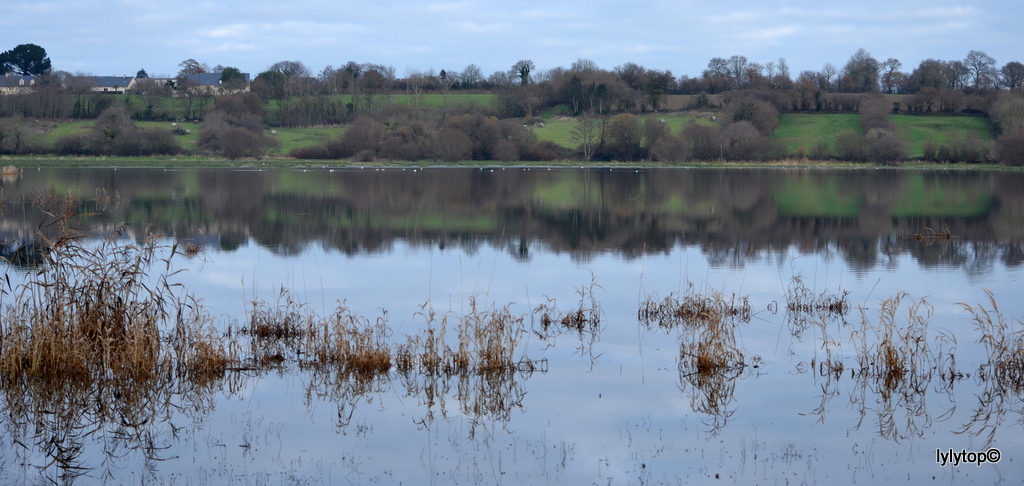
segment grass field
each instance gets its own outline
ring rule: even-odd
[[[947,116],[893,115],[897,136],[906,143],[908,154],[911,158],[921,158],[924,146],[930,141],[942,146],[945,141],[973,137],[985,142],[992,140],[992,125],[986,117]],[[780,124],[772,136],[781,142],[789,153],[799,152],[810,153],[815,146],[823,141],[831,147],[837,134],[847,130],[860,131],[858,114],[785,113],[780,116]],[[424,94],[418,97],[404,93],[378,96],[373,103],[378,106],[388,103],[418,107],[422,109],[438,109],[444,106],[490,106],[495,98],[493,94],[453,92],[446,96],[438,94]],[[302,128],[274,128],[280,146],[270,151],[270,156],[286,156],[293,149],[312,146],[337,137],[344,132],[345,126]],[[665,107],[672,111],[639,115],[642,120],[649,118],[665,121],[666,128],[678,134],[684,125],[693,121],[711,125],[710,117],[715,111],[681,110],[694,102],[691,95],[666,96]],[[539,140],[553,142],[568,149],[574,147],[571,133],[576,119],[564,115],[565,107],[556,107],[544,112],[544,126],[534,125],[533,129]],[[33,140],[45,147],[51,147],[60,137],[75,133],[84,133],[94,124],[94,120],[60,121],[44,121],[33,124]],[[185,122],[181,127],[191,130],[191,134],[176,136],[185,151],[194,151],[201,125]],[[139,127],[148,128],[153,127],[170,128],[171,122],[137,122]],[[335,101],[346,103],[352,98],[348,94],[330,97]],[[163,109],[168,110],[178,107],[171,99]],[[268,113],[276,109],[276,102],[272,100],[267,106]],[[145,100],[136,97],[131,102],[136,106]]]
[[[813,147],[821,141],[825,141],[831,146],[837,134],[843,131],[850,130],[859,131],[860,127],[858,123],[859,115],[855,114],[822,114],[788,113],[780,115],[780,124],[773,134],[774,138],[782,142],[789,153],[795,152],[801,149],[806,153],[810,153]]]
[[[990,120],[985,117],[895,115],[891,117],[896,126],[896,134],[907,144],[908,154],[911,158],[918,158],[922,156],[925,143],[929,141],[942,145],[944,141],[961,137],[976,137],[984,142],[992,139],[992,126]]]
[[[271,155],[286,155],[293,149],[318,145],[332,139],[336,138],[345,131],[345,127],[341,126],[327,127],[291,128],[275,128],[276,135],[271,135],[281,144],[276,148],[271,150]]]
[[[992,128],[989,119],[984,117],[917,115],[903,115],[891,116],[896,128],[896,135],[905,143],[909,157],[918,158],[922,157],[924,144],[930,140],[940,145],[945,141],[957,137],[973,136],[985,141],[992,139]],[[790,154],[802,148],[808,154],[818,141],[826,141],[831,146],[837,134],[843,131],[849,130],[861,132],[858,114],[789,113],[780,115],[780,126],[773,132],[773,137],[782,142]]]
[[[564,116],[556,116],[545,121],[543,127],[534,127],[534,131],[540,141],[551,141],[563,147],[573,148],[577,145],[573,142],[571,132],[576,123],[575,118]],[[666,127],[673,133],[679,133],[684,125],[692,121],[703,124],[714,124],[710,119],[711,112],[697,111],[661,113],[642,115],[639,117],[642,123],[645,119],[665,120]]]

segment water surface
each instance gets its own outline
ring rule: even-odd
[[[161,391],[166,407],[155,407],[144,425],[115,421],[89,424],[7,404],[0,453],[4,481],[33,483],[45,478],[193,484],[244,483],[364,483],[632,484],[704,482],[757,483],[1000,481],[1014,478],[1022,454],[1021,383],[991,383],[990,354],[971,315],[960,303],[991,309],[990,291],[1012,331],[1019,331],[1024,202],[1024,173],[861,169],[384,169],[340,170],[41,170],[2,181],[4,209],[0,235],[9,249],[39,241],[41,215],[33,203],[42,193],[81,194],[84,226],[108,233],[122,227],[126,243],[153,231],[203,248],[195,259],[175,258],[176,281],[202,300],[223,330],[244,327],[254,301],[281,304],[282,293],[322,316],[342,306],[370,320],[385,318],[395,341],[422,331],[424,308],[457,317],[469,314],[471,298],[483,309],[506,309],[525,320],[518,353],[543,365],[498,383],[450,381],[436,397],[424,393],[422,382],[392,373],[363,388],[291,364],[233,372],[200,392]],[[719,296],[749,303],[750,314],[729,321],[741,364],[711,373],[693,373],[686,358],[700,340],[685,329],[664,330],[639,323],[638,311],[645,300],[658,302],[671,295]],[[859,359],[881,340],[884,300],[902,297],[893,322],[897,337],[923,316],[928,353],[914,372],[895,382],[873,373]],[[580,305],[580,291],[600,305],[600,329],[591,334],[540,332],[535,309],[545,303],[566,310]],[[846,295],[849,311],[841,315],[786,313],[787,295],[798,276],[811,295]],[[999,463],[953,467],[936,465],[936,450],[987,451],[995,447],[1003,454]],[[25,265],[11,265],[6,273],[16,280],[25,276]]]

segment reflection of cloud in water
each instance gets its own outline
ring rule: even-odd
[[[370,175],[328,180],[353,192],[315,201],[291,189],[320,182],[299,174],[271,173],[247,180],[254,188],[274,181],[277,193],[250,190],[274,206],[245,203],[232,208],[230,197],[189,196],[205,224],[193,225],[155,217],[157,223],[184,235],[224,224],[252,237],[232,251],[207,250],[204,261],[181,261],[189,270],[174,277],[203,300],[211,314],[246,325],[251,299],[274,301],[283,284],[312,311],[329,316],[340,300],[372,322],[387,309],[391,344],[402,344],[426,327],[415,313],[428,299],[443,313],[465,314],[469,295],[525,316],[551,296],[562,316],[580,303],[576,289],[596,278],[602,325],[593,338],[563,332],[542,342],[526,321],[518,352],[547,366],[541,371],[498,376],[502,380],[469,379],[460,396],[458,377],[445,379],[431,420],[427,420],[426,375],[378,374],[370,386],[353,388],[338,368],[304,368],[294,346],[256,348],[267,360],[249,359],[204,388],[173,386],[144,395],[158,413],[130,436],[116,431],[146,418],[113,411],[138,402],[114,386],[89,389],[87,397],[107,396],[107,427],[84,438],[73,429],[64,436],[70,445],[83,444],[82,464],[101,464],[110,448],[123,454],[110,462],[113,478],[145,477],[151,464],[158,480],[169,477],[286,482],[288,473],[311,482],[416,482],[428,474],[446,481],[553,484],[653,482],[657,480],[785,477],[808,482],[844,482],[852,475],[936,475],[931,449],[968,447],[976,433],[991,433],[1006,457],[1024,455],[1010,422],[1021,410],[1019,390],[977,377],[993,353],[977,342],[978,330],[959,302],[988,302],[980,287],[992,289],[1006,317],[1024,315],[1018,295],[1020,271],[1016,230],[998,223],[1016,217],[1016,189],[984,193],[1001,202],[967,218],[948,218],[955,239],[925,245],[895,237],[920,230],[921,219],[883,215],[885,207],[919,208],[890,195],[902,183],[901,172],[884,181],[859,170],[841,189],[881,185],[867,200],[873,212],[844,222],[824,217],[778,216],[799,206],[752,184],[754,179],[786,182],[782,171],[710,172],[716,177],[693,180],[673,171],[650,171],[658,177],[595,180],[576,228],[563,224],[565,213],[540,211],[521,190],[545,184],[577,184],[572,175],[553,181],[540,176],[492,182],[476,195],[458,184],[453,198],[407,177],[403,190],[386,194],[417,219],[370,211],[384,202],[385,179]],[[850,342],[857,326],[857,310],[818,327],[815,314],[798,325],[787,323],[785,290],[793,275],[801,275],[812,295],[849,290],[848,303],[864,307],[873,327],[883,300],[903,291],[934,306],[927,337],[937,370],[909,379],[861,371],[858,356],[874,359],[875,334],[863,353]],[[683,294],[691,281],[699,289],[749,296],[750,322],[736,326],[729,345],[743,353],[744,373],[728,366],[700,368],[686,357],[708,339],[699,334],[648,332],[637,322],[637,308],[645,295]],[[46,461],[37,443],[5,442],[3,481]],[[935,339],[940,331],[957,337],[955,366],[973,376],[944,383],[949,364]],[[122,204],[145,187],[159,208],[161,187],[141,173],[126,175]],[[78,402],[99,409],[70,393],[66,403],[35,400],[39,393],[18,391],[10,396],[62,412]],[[22,416],[5,422],[5,438],[25,438],[35,423]],[[303,207],[304,225],[262,210]],[[303,251],[290,257],[269,251],[279,240]],[[998,468],[980,468],[971,472],[977,480],[997,479]],[[144,462],[149,437],[164,461]],[[828,172],[796,171],[814,187]],[[980,189],[990,176],[975,173],[964,180]],[[758,190],[730,206],[729,193]],[[905,330],[906,311],[899,311],[894,335]],[[493,215],[500,215],[504,233],[492,231]],[[243,343],[235,350],[243,357],[256,351]],[[524,241],[530,253],[525,262],[517,252]],[[896,442],[912,436],[915,448]],[[51,432],[62,423],[41,422]],[[127,216],[111,208],[110,219]],[[9,415],[27,407],[7,407]]]

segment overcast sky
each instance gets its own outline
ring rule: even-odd
[[[899,59],[908,73],[924,59],[961,60],[971,50],[982,50],[996,59],[998,68],[1010,61],[1023,61],[1021,26],[1024,22],[1024,3],[1020,0],[724,0],[614,0],[397,1],[295,0],[171,0],[7,0],[0,11],[0,51],[31,42],[45,48],[55,69],[98,75],[132,75],[143,67],[151,76],[177,74],[179,62],[191,58],[206,64],[232,66],[255,75],[281,60],[301,61],[315,73],[329,65],[337,67],[351,60],[393,66],[397,75],[432,69],[461,70],[470,63],[478,64],[485,75],[510,68],[518,59],[532,59],[539,70],[567,66],[579,58],[590,59],[606,70],[627,62],[698,77],[710,58],[739,54],[760,63],[786,58],[794,78],[802,69],[818,70],[828,61],[840,67],[861,47],[881,61],[891,57]]]

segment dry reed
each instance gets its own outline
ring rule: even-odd
[[[0,392],[11,424],[30,424],[34,427],[15,425],[11,428],[15,443],[31,444],[59,469],[58,478],[68,482],[89,469],[82,464],[85,438],[101,430],[116,439],[112,452],[120,448],[142,449],[148,460],[155,460],[159,449],[152,446],[153,438],[175,410],[209,408],[193,400],[210,395],[204,391],[218,379],[231,359],[197,299],[179,298],[168,278],[174,275],[169,264],[178,247],[164,247],[156,235],[147,235],[141,243],[123,243],[121,239],[127,228],[121,227],[97,242],[75,226],[81,202],[76,196],[51,193],[39,196],[35,202],[46,217],[36,237],[43,242],[39,260],[16,286],[6,277],[0,321]],[[162,263],[164,272],[152,277],[149,271]]]
[[[546,302],[538,306],[533,310],[534,322],[539,323],[539,327],[535,325],[532,331],[542,340],[552,344],[555,338],[564,332],[575,333],[581,342],[577,349],[581,355],[588,353],[599,338],[601,330],[601,307],[594,294],[594,288],[602,288],[596,283],[596,279],[592,278],[590,285],[578,287],[576,292],[579,296],[578,304],[574,308],[564,311],[558,308],[555,299],[546,296]]]
[[[845,316],[850,310],[850,305],[847,299],[850,291],[843,291],[837,294],[826,291],[816,294],[804,284],[802,276],[797,274],[791,280],[786,290],[787,313],[796,314],[815,314],[828,318]]]
[[[638,320],[646,329],[679,330],[679,354],[677,364],[681,389],[690,396],[692,409],[696,412],[706,414],[704,421],[710,435],[717,435],[726,424],[734,411],[730,406],[734,399],[735,381],[746,367],[744,351],[736,344],[736,326],[738,322],[748,323],[751,317],[751,308],[748,298],[732,295],[728,298],[717,292],[697,293],[691,282],[682,296],[672,294],[660,301],[652,295],[641,303],[638,312]]]
[[[989,308],[981,304],[975,305],[959,303],[972,317],[973,322],[980,333],[978,340],[985,348],[988,354],[988,361],[980,365],[975,376],[982,385],[982,392],[977,395],[978,403],[971,417],[963,427],[961,433],[973,430],[976,436],[984,435],[986,447],[994,441],[996,432],[1007,419],[1008,412],[1019,408],[1020,398],[1024,393],[1024,325],[1018,320],[1012,320],[1002,314],[992,292],[984,289],[989,301]]]
[[[732,321],[749,322],[751,317],[751,306],[747,297],[740,297],[734,294],[727,298],[722,294],[717,292],[702,294],[695,291],[693,284],[689,282],[686,293],[679,297],[673,293],[658,303],[655,296],[650,296],[639,305],[638,316],[640,323],[649,329],[658,328],[669,330],[678,328],[686,325],[699,327],[713,322]]]

